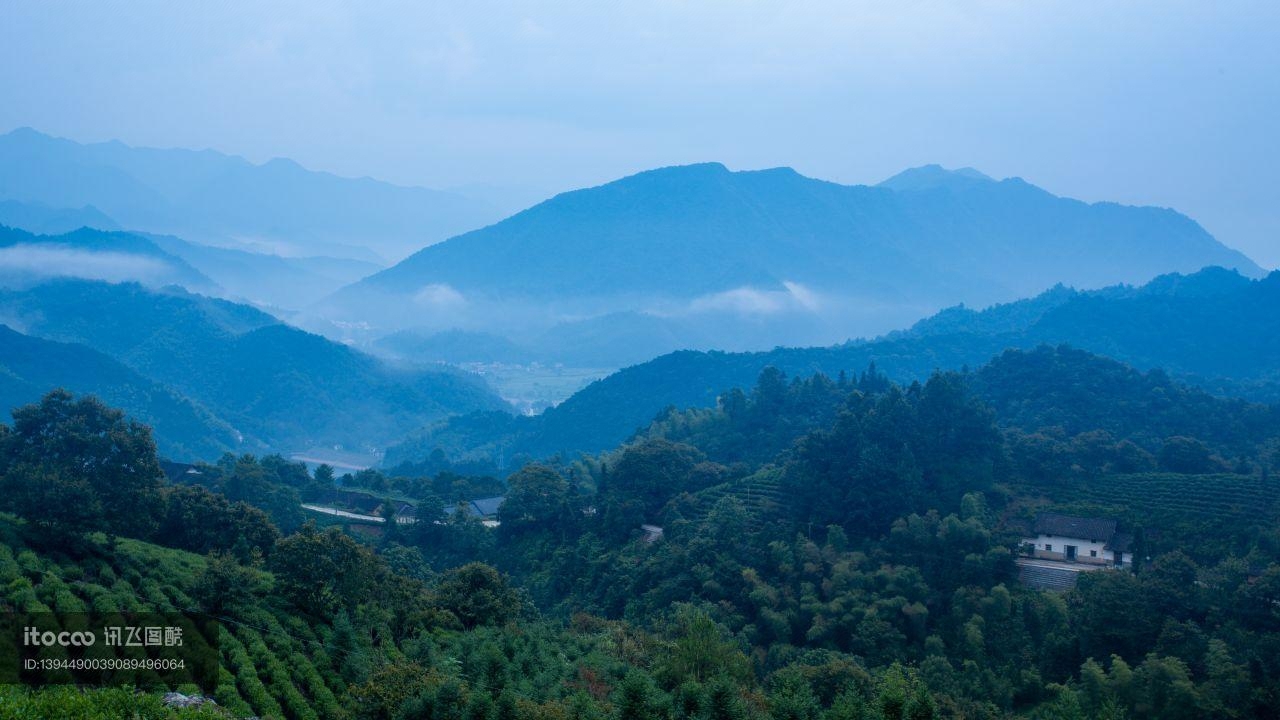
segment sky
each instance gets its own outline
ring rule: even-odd
[[[994,177],[1019,176],[1063,196],[1177,208],[1269,269],[1280,266],[1280,7],[1275,1],[1063,0],[972,2],[817,0],[803,3],[744,0],[572,2],[299,2],[49,2],[0,2],[0,132],[23,126],[84,142],[118,139],[139,146],[211,148],[259,162],[287,156],[312,169],[526,201],[659,166],[717,160],[737,170],[788,165],[807,175],[845,183],[874,183],[912,165],[973,166]]]

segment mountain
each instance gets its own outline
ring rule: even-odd
[[[316,257],[287,257],[194,243],[171,235],[131,232],[139,239],[132,241],[152,255],[167,253],[166,261],[180,260],[198,271],[199,279],[170,274],[161,284],[178,284],[197,292],[208,292],[265,306],[297,310],[310,304],[353,282],[381,269],[382,265],[346,258]],[[38,203],[21,203],[14,201],[0,201],[0,224],[39,235],[60,235],[83,229],[120,230],[116,222],[91,206],[76,209],[54,207]],[[119,279],[147,280],[142,277],[124,277]]]
[[[1195,437],[1224,451],[1224,455],[1237,454],[1280,434],[1280,404],[1263,405],[1236,398],[1221,398],[1173,379],[1160,368],[1143,373],[1126,364],[1079,349],[1043,345],[1031,350],[1006,350],[970,376],[971,390],[993,410],[1000,425],[1031,431],[1047,430],[1070,437],[1083,432],[1103,431],[1117,438],[1127,438],[1154,452],[1167,437]]]
[[[115,282],[134,281],[150,286],[179,285],[195,291],[213,292],[219,290],[215,282],[182,259],[163,250],[150,240],[131,233],[102,231],[85,227],[58,235],[37,235],[0,224],[0,283],[11,285],[25,285],[52,277],[71,277]]]
[[[148,379],[108,356],[82,345],[54,342],[24,335],[0,324],[0,422],[9,422],[9,413],[13,408],[38,401],[50,389],[62,387],[76,394],[92,394],[111,405],[120,407],[134,419],[152,426],[159,449],[165,457],[177,460],[213,459],[225,452],[241,448],[243,439],[231,426],[208,411],[170,389]]]
[[[224,296],[264,306],[297,310],[317,301],[341,287],[377,271],[381,265],[353,259],[324,257],[287,257],[194,243],[169,235],[147,235],[149,239],[164,250],[186,261],[211,277],[225,290]]]
[[[597,187],[565,193],[493,225],[429,246],[394,266],[343,289],[316,308],[322,316],[389,329],[406,326],[495,332],[513,338],[604,316],[615,316],[614,328],[666,325],[676,348],[758,349],[780,345],[824,344],[891,330],[956,302],[984,305],[1033,295],[1061,282],[1086,289],[1146,280],[1171,271],[1192,272],[1210,264],[1236,268],[1249,277],[1263,272],[1247,257],[1218,243],[1193,220],[1168,209],[1082,202],[1056,196],[1016,178],[996,181],[973,170],[949,171],[933,166],[908,171],[875,187],[841,185],[805,177],[787,168],[736,173],[712,163],[652,170]]]
[[[1280,270],[1256,281],[1218,267],[1188,275],[1166,274],[1141,287],[1116,286],[1089,292],[1057,286],[1034,298],[975,311],[961,306],[947,309],[909,329],[872,340],[818,348],[782,348],[760,353],[677,352],[625,369],[592,384],[538,417],[524,418],[495,416],[453,419],[421,430],[387,452],[387,464],[419,459],[438,447],[458,457],[527,455],[543,457],[557,453],[596,452],[612,447],[646,425],[666,407],[712,407],[720,394],[734,387],[751,387],[764,368],[773,366],[793,377],[859,371],[872,364],[891,379],[905,383],[926,378],[933,370],[981,366],[1006,349],[1066,344],[1142,368],[1161,368],[1176,378],[1221,395],[1234,395],[1264,402],[1280,402]]]
[[[58,235],[85,227],[103,230],[119,230],[120,228],[115,221],[90,205],[78,208],[53,207],[42,203],[24,203],[11,200],[0,200],[0,225],[26,230],[35,234],[48,235]]]
[[[0,199],[62,207],[93,206],[128,229],[175,235],[194,241],[293,256],[325,255],[381,262],[399,259],[422,246],[498,219],[498,214],[483,203],[458,194],[390,184],[367,178],[351,179],[309,170],[285,158],[258,164],[209,150],[134,148],[119,142],[82,144],[22,128],[0,136]]]
[[[1000,427],[1011,431],[1012,456],[1022,463],[1042,465],[1050,471],[1074,464],[1068,455],[1077,454],[1095,469],[1114,461],[1129,463],[1128,472],[1154,469],[1155,459],[1170,438],[1194,438],[1222,458],[1257,457],[1280,432],[1280,404],[1265,405],[1234,398],[1221,398],[1176,381],[1160,369],[1144,373],[1117,361],[1065,346],[1045,346],[1027,350],[1006,350],[975,371],[960,376],[965,392],[982,401]],[[892,393],[894,385],[877,372],[836,381],[820,374],[786,383],[775,372],[763,372],[753,388],[726,394],[716,408],[664,412],[636,438],[637,443],[658,439],[692,445],[717,462],[767,463],[793,447],[797,439],[835,423],[841,413],[861,404],[850,399],[855,390],[866,398]],[[950,433],[964,433],[961,423],[949,418]],[[922,389],[920,384],[903,388],[909,396]],[[1054,481],[1060,482],[1074,470],[1062,472]]]
[[[482,410],[497,411],[507,407],[478,377],[449,369],[398,369],[355,350],[289,326],[252,307],[187,293],[175,287],[157,291],[137,285],[64,280],[44,283],[25,290],[0,290],[0,318],[23,333],[51,340],[83,344],[108,355],[142,375],[170,387],[215,412],[248,437],[278,451],[340,446],[369,453],[412,429],[454,413]]]

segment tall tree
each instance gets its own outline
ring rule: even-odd
[[[148,537],[156,530],[162,510],[161,489],[162,475],[150,429],[90,396],[77,399],[64,390],[54,390],[37,403],[13,410],[13,431],[4,434],[0,465],[0,494],[8,508],[27,519],[35,528],[57,535],[78,535],[94,530],[135,537]]]

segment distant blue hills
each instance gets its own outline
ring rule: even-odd
[[[387,465],[419,461],[438,448],[453,458],[474,461],[600,452],[618,445],[667,408],[712,407],[720,394],[734,388],[751,388],[762,370],[773,366],[792,376],[859,374],[872,364],[892,380],[904,383],[926,379],[932,371],[981,367],[1009,348],[1030,349],[1064,344],[1145,370],[1149,369],[1217,395],[1280,404],[1280,270],[1256,280],[1222,268],[1209,268],[1192,274],[1165,274],[1140,287],[1124,285],[1084,292],[1059,285],[1033,298],[978,310],[956,305],[903,330],[878,338],[825,347],[779,348],[764,352],[740,353],[679,351],[627,368],[592,384],[536,418],[491,414],[456,417],[424,428],[387,452]]]
[[[828,343],[892,330],[959,301],[978,306],[1035,295],[1060,282],[1083,289],[1147,281],[1161,274],[1219,266],[1256,278],[1264,273],[1251,259],[1217,241],[1196,222],[1170,209],[1083,202],[1053,195],[1018,178],[995,180],[973,169],[914,168],[875,186],[846,186],[805,177],[788,168],[735,172],[715,163],[650,170],[597,187],[564,193],[495,224],[425,248],[396,265],[341,290],[318,307],[319,315],[345,322],[364,322],[385,332],[412,327],[428,332],[456,329],[497,334],[536,345],[552,327],[577,325],[590,334],[558,333],[562,345],[598,355],[587,320],[607,316],[614,330],[659,339],[618,360],[634,362],[676,348],[748,349]]]
[[[177,287],[154,289],[131,283],[112,283],[75,279],[50,279],[25,288],[0,289],[0,422],[16,404],[32,402],[54,387],[95,394],[153,426],[162,451],[172,458],[214,460],[222,452],[286,452],[338,446],[369,455],[417,427],[453,414],[481,410],[502,412],[511,409],[478,377],[444,366],[425,369],[398,368],[346,346],[292,327],[253,307],[189,293]]]
[[[209,150],[134,148],[117,141],[85,144],[46,135],[30,128],[21,128],[0,136],[0,200],[47,205],[56,208],[83,208],[87,206],[129,230],[175,235],[187,240],[289,256],[337,256],[381,263],[397,260],[427,244],[497,220],[501,214],[486,203],[456,193],[395,185],[366,178],[353,179],[307,170],[291,160],[277,159],[261,164]],[[54,233],[75,228],[32,228]]]

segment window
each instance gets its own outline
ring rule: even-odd
[[[1045,550],[1051,552],[1052,552],[1053,548],[1051,544],[1045,544]]]
[[[1096,558],[1097,556],[1097,550],[1090,550],[1090,556]]]

